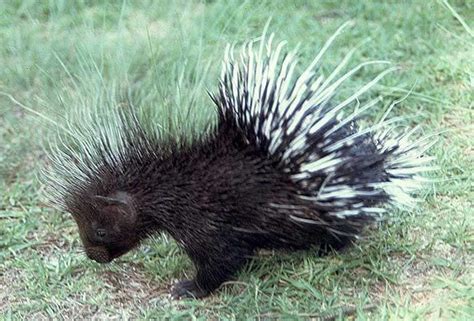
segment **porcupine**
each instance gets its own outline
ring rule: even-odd
[[[145,128],[133,111],[117,111],[117,123],[103,128],[98,135],[87,135],[87,129],[79,130],[81,138],[74,149],[66,142],[56,144],[51,153],[52,166],[47,175],[53,190],[51,199],[75,218],[87,257],[101,263],[109,262],[135,247],[150,234],[165,231],[177,241],[195,265],[196,274],[193,279],[180,281],[170,290],[173,297],[204,297],[234,276],[258,249],[306,250],[315,247],[323,251],[340,249],[352,243],[367,225],[383,216],[389,205],[405,205],[414,202],[411,194],[419,188],[423,179],[419,174],[428,169],[431,158],[422,155],[433,144],[429,139],[409,140],[417,129],[407,130],[400,134],[392,133],[391,120],[385,120],[365,129],[360,128],[358,121],[378,100],[371,100],[344,116],[343,110],[359,103],[359,97],[391,70],[386,70],[340,103],[331,103],[331,99],[344,81],[364,66],[375,62],[362,63],[337,79],[338,72],[349,62],[349,53],[326,79],[315,70],[328,47],[342,28],[328,41],[310,65],[294,80],[297,50],[282,54],[284,42],[272,47],[273,35],[266,39],[262,36],[256,49],[252,41],[243,46],[239,59],[234,58],[234,46],[227,46],[218,92],[210,96],[217,107],[218,119],[208,132],[188,143],[182,138],[165,142]]]

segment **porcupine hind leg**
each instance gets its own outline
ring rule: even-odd
[[[171,291],[171,296],[175,299],[192,297],[197,298],[205,297],[220,286],[224,282],[232,278],[252,256],[253,250],[240,246],[231,247],[227,246],[219,249],[219,251],[206,251],[209,249],[204,249],[198,253],[194,252],[189,254],[197,270],[195,278],[190,280],[186,279],[178,282],[174,285]]]
[[[340,236],[336,237],[332,236],[328,236],[322,244],[320,244],[317,254],[319,256],[325,256],[330,254],[333,252],[337,252],[344,251],[344,250],[352,245],[356,239],[356,237],[352,236]]]
[[[357,235],[361,235],[360,234],[362,230],[362,225],[358,225],[341,222],[337,224],[333,223],[336,228],[332,230],[326,230],[322,232],[318,233],[320,238],[318,244],[319,242],[319,248],[317,252],[318,256],[323,256],[328,255],[334,252],[340,252],[352,246],[357,239]]]

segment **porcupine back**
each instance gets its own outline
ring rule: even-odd
[[[290,220],[306,225],[318,226],[335,235],[357,234],[368,221],[382,218],[387,209],[387,204],[398,206],[410,206],[415,202],[410,194],[419,189],[424,180],[419,174],[431,168],[428,164],[432,158],[421,156],[434,142],[426,139],[410,142],[411,136],[416,132],[417,128],[399,134],[393,133],[393,124],[397,119],[385,120],[385,116],[376,124],[367,128],[360,128],[356,123],[370,107],[376,105],[379,99],[371,100],[360,106],[358,98],[394,68],[387,69],[370,82],[354,91],[351,96],[336,104],[330,102],[340,85],[365,65],[387,63],[383,61],[373,61],[360,64],[341,76],[337,76],[348,62],[353,51],[348,54],[326,79],[316,71],[321,59],[333,40],[342,31],[342,26],[328,41],[317,56],[295,81],[293,76],[297,63],[296,50],[281,55],[285,43],[279,43],[274,49],[272,45],[273,35],[266,40],[263,36],[257,49],[251,41],[243,47],[239,58],[234,57],[234,48],[228,45],[222,69],[219,92],[212,97],[218,107],[220,123],[232,124],[241,130],[248,144],[254,146],[268,157],[276,160],[278,169],[283,172],[299,187],[297,198],[310,205],[315,211],[298,211],[298,205],[281,202],[272,203],[268,205],[287,211]],[[351,113],[345,112],[351,105],[355,107]]]

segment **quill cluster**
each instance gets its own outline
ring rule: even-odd
[[[339,249],[351,243],[371,221],[382,218],[389,205],[410,206],[413,202],[412,193],[419,189],[424,179],[419,174],[429,169],[430,158],[423,155],[433,142],[425,138],[410,140],[417,129],[394,133],[393,120],[383,119],[370,127],[361,128],[357,122],[378,100],[372,100],[360,105],[358,98],[392,69],[387,70],[340,102],[330,102],[343,82],[364,66],[382,61],[364,63],[340,75],[352,55],[351,51],[327,78],[316,71],[321,59],[340,29],[329,40],[308,67],[296,78],[297,51],[284,53],[284,43],[273,45],[273,36],[245,44],[237,57],[232,46],[227,47],[218,90],[212,97],[218,111],[218,122],[208,133],[188,144],[178,140],[162,142],[155,133],[145,130],[133,112],[114,111],[114,120],[94,127],[78,126],[73,136],[79,138],[74,142],[59,140],[51,152],[52,168],[47,174],[52,188],[51,199],[76,219],[87,256],[99,262],[108,262],[132,249],[148,236],[156,232],[166,231],[182,246],[196,267],[195,279],[181,281],[172,288],[172,295],[177,298],[187,296],[204,297],[232,276],[261,248],[298,250],[318,247],[323,250]]]

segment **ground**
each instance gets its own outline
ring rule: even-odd
[[[74,1],[16,1],[0,2],[0,312],[4,319],[47,319],[51,318],[96,319],[158,318],[243,319],[298,318],[399,320],[467,320],[474,315],[473,258],[474,94],[473,33],[474,5],[469,1],[259,1]],[[53,133],[67,126],[59,117],[85,108],[121,105],[125,101],[139,107],[149,107],[157,118],[155,123],[169,130],[198,130],[215,115],[205,89],[216,89],[221,57],[227,42],[241,43],[261,35],[266,24],[277,40],[287,40],[289,49],[299,45],[301,66],[310,62],[328,37],[347,20],[355,25],[338,38],[326,56],[322,71],[326,74],[351,48],[358,47],[352,61],[353,65],[372,59],[388,60],[399,68],[371,90],[370,96],[383,96],[382,101],[369,116],[376,120],[393,101],[401,100],[391,112],[391,116],[402,116],[404,126],[420,125],[423,133],[439,140],[429,152],[439,170],[430,174],[431,181],[420,195],[417,207],[410,210],[394,210],[389,220],[371,229],[351,250],[319,258],[312,253],[263,253],[246,268],[234,282],[229,282],[213,295],[203,300],[171,301],[166,294],[174,280],[193,273],[190,262],[169,236],[158,236],[110,265],[100,265],[88,260],[82,252],[75,225],[70,216],[47,205],[41,170],[48,171],[47,147]],[[341,88],[341,97],[373,78],[381,69],[369,67],[356,74]]]

